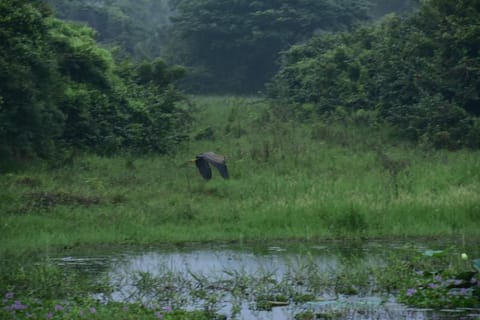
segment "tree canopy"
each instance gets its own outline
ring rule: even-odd
[[[170,37],[170,57],[176,62],[190,67],[191,75],[186,87],[196,92],[210,92],[251,93],[262,89],[264,84],[277,70],[276,60],[279,52],[298,42],[305,41],[315,33],[348,29],[357,23],[368,18],[366,0],[342,0],[338,1],[318,0],[255,1],[247,0],[225,1],[219,0],[176,0],[176,14],[172,19],[172,33]]]
[[[276,74],[270,86],[270,96],[296,106],[298,112],[305,114],[326,114],[341,108],[351,112],[371,110],[377,113],[379,118],[392,124],[400,135],[411,140],[441,147],[455,148],[464,146],[478,147],[480,143],[480,123],[478,117],[480,113],[480,41],[480,1],[462,1],[437,0],[423,2],[421,9],[412,16],[403,18],[393,15],[387,17],[377,24],[363,26],[351,32],[316,36],[305,44],[292,47],[283,54],[280,71]]]
[[[263,88],[264,83],[277,71],[278,65],[277,60],[279,51],[284,50],[292,45],[306,40],[316,33],[349,29],[352,26],[371,17],[377,17],[392,11],[406,12],[415,7],[417,0],[343,0],[339,1],[323,0],[255,1],[228,1],[212,0],[206,1],[178,0],[42,0],[56,8],[57,18],[83,22],[97,31],[96,39],[102,44],[116,47],[116,53],[136,60],[147,59],[163,56],[170,61],[189,66],[188,78],[183,82],[184,88],[192,92],[228,93],[255,93]]]
[[[184,69],[178,66],[168,66],[160,59],[136,65],[127,61],[119,62],[115,61],[110,51],[98,46],[94,38],[94,31],[86,26],[72,24],[55,18],[49,8],[37,1],[19,0],[1,1],[0,2],[0,151],[2,159],[11,158],[20,159],[39,156],[49,158],[73,147],[104,154],[125,150],[147,152],[168,152],[185,137],[185,129],[189,121],[187,112],[178,108],[175,103],[183,98],[171,83],[184,75]]]
[[[228,93],[255,93],[269,79],[268,94],[305,120],[334,113],[369,114],[370,119],[390,123],[401,137],[430,146],[454,148],[480,146],[480,43],[480,1],[423,0],[419,10],[409,15],[389,15],[377,23],[358,25],[370,17],[395,7],[402,12],[415,6],[415,0],[340,0],[233,1],[209,0],[174,0],[171,9],[165,0],[100,0],[96,1],[64,0],[0,0],[0,154],[2,158],[52,157],[74,148],[104,154],[122,151],[168,153],[185,137],[191,116],[177,104],[183,97],[174,85],[181,79],[189,92]],[[62,20],[57,16],[86,22],[95,28]],[[164,59],[156,57],[160,50],[165,54]],[[170,65],[176,61],[187,66]],[[57,13],[53,12],[49,5],[55,5]],[[168,34],[168,47],[163,41]],[[115,51],[110,45],[120,46]]]
[[[42,0],[55,8],[56,16],[60,19],[84,23],[97,31],[96,40],[105,45],[116,48],[120,55],[130,57],[137,60],[146,59],[152,59],[161,55],[161,51],[166,41],[167,34],[171,12],[168,0],[86,0]]]

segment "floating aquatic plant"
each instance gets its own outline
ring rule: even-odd
[[[400,295],[399,300],[407,304],[418,307],[439,308],[457,308],[461,307],[476,308],[480,307],[480,259],[472,259],[471,270],[463,271],[442,270],[425,272],[427,271],[416,272],[412,274],[411,282],[415,283],[415,287],[410,287],[404,290]],[[460,255],[462,260],[468,260],[468,255],[464,253]],[[428,254],[427,256],[436,256]]]

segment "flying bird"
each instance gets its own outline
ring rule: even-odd
[[[212,165],[217,168],[219,172],[224,179],[228,179],[229,176],[225,160],[225,157],[214,153],[215,152],[205,152],[196,156],[195,163],[202,177],[207,180],[210,180],[212,176],[212,171],[209,165]]]

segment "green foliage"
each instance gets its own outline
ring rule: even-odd
[[[278,51],[288,48],[291,44],[303,41],[314,33],[337,30],[343,30],[371,16],[376,17],[392,11],[407,11],[415,6],[415,0],[393,0],[383,1],[371,0],[313,1],[309,0],[280,2],[270,1],[238,1],[233,4],[220,1],[116,0],[84,1],[78,0],[42,0],[55,8],[57,17],[64,19],[83,22],[97,31],[97,37],[100,43],[115,47],[119,54],[133,57],[135,60],[150,59],[167,53],[174,61],[190,65],[190,78],[185,83],[189,88],[197,91],[238,92],[253,92],[262,88],[264,83],[275,71]],[[170,22],[171,17],[174,21],[173,26]]]
[[[110,51],[98,46],[94,39],[94,31],[87,27],[64,22],[53,17],[51,12],[37,1],[1,1],[0,28],[0,150],[3,161],[14,159],[19,160],[38,156],[44,158],[63,158],[62,153],[71,148],[106,154],[122,151],[137,152],[171,152],[176,145],[185,138],[185,131],[190,121],[186,109],[179,109],[176,105],[183,98],[172,84],[186,73],[181,66],[169,66],[159,59],[137,65],[127,61],[116,62]]]
[[[167,0],[102,0],[98,1],[70,0],[42,0],[54,7],[56,16],[62,19],[84,23],[97,31],[97,38],[99,42],[110,47],[115,47],[121,56],[133,57],[137,60],[146,59],[153,59],[161,54],[162,48],[166,40],[169,23],[169,16],[172,14]]]
[[[186,69],[179,65],[169,66],[161,59],[157,59],[151,62],[144,62],[140,64],[137,68],[137,75],[136,79],[138,84],[151,84],[159,90],[164,90],[170,84],[182,78],[186,75]]]
[[[29,157],[36,154],[44,156],[53,150],[52,140],[59,137],[62,133],[64,117],[58,106],[58,97],[63,88],[55,62],[55,56],[50,49],[48,31],[48,22],[44,17],[47,13],[46,8],[25,0],[0,1],[0,98],[1,103],[0,116],[0,151],[2,158],[9,157]]]
[[[340,233],[352,234],[356,235],[367,231],[369,226],[366,221],[365,215],[352,207],[352,208],[337,213],[331,218],[330,224],[331,228]]]
[[[374,17],[381,17],[386,14],[393,13],[402,14],[409,13],[418,7],[420,1],[418,0],[372,0],[372,7],[369,11],[370,15]]]
[[[303,41],[316,32],[331,31],[348,29],[357,22],[367,19],[366,1],[360,0],[327,1],[323,0],[255,1],[244,0],[232,2],[216,0],[199,1],[193,0],[179,0],[177,6],[178,14],[172,17],[173,24],[170,42],[170,55],[175,61],[191,67],[192,74],[187,83],[189,89],[196,91],[219,92],[253,92],[262,89],[263,85],[274,73],[277,68],[276,64],[277,54],[293,43]]]
[[[379,120],[388,122],[396,129],[399,136],[428,146],[447,148],[470,147],[479,148],[478,117],[480,113],[480,99],[478,95],[478,87],[480,83],[480,66],[478,41],[480,30],[475,22],[480,18],[480,11],[477,4],[469,1],[459,1],[454,4],[447,1],[425,1],[419,11],[407,18],[400,18],[392,15],[373,25],[360,27],[351,32],[315,37],[304,45],[294,46],[283,54],[281,67],[270,86],[270,96],[292,105],[295,110],[298,106],[311,105],[308,115],[302,114],[303,118],[335,112],[342,107],[349,113],[355,113],[358,109],[373,110],[378,113]]]

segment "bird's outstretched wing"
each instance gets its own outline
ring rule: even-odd
[[[212,175],[212,172],[210,167],[208,163],[205,159],[201,157],[197,157],[195,161],[195,163],[199,171],[203,178],[207,180],[211,179]]]
[[[212,152],[206,152],[197,157],[197,158],[201,157],[209,163],[216,167],[221,175],[224,179],[228,179],[229,177],[228,171],[224,157],[216,154]]]
[[[229,177],[228,171],[227,167],[225,163],[212,163],[218,170],[221,175],[224,179],[228,179]]]

